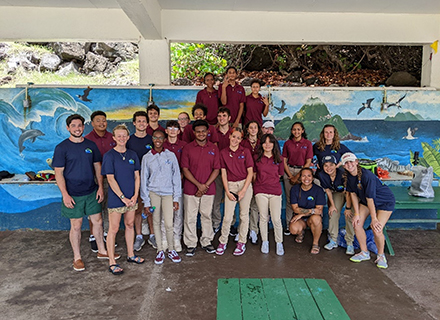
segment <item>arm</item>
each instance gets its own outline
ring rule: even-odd
[[[357,196],[355,192],[351,192],[350,195],[352,207],[352,212],[354,211],[352,222],[353,223],[353,227],[356,228],[357,224],[358,226],[360,222],[359,202],[359,201]]]
[[[228,185],[227,176],[227,172],[225,168],[222,168],[221,171],[221,175],[223,186],[224,186],[225,194],[231,202],[232,201],[237,201],[234,196],[230,193]]]
[[[229,84],[229,81],[227,76],[226,75],[223,84],[222,82],[221,91],[221,96],[220,98],[221,102],[223,105],[227,105],[227,98],[226,89]]]
[[[314,214],[318,215],[322,215],[323,209],[323,205],[318,205],[314,208],[310,209],[306,209],[299,207],[297,203],[291,205],[293,210],[296,215],[292,218],[291,222],[295,222],[302,218],[302,217],[306,217],[310,216]]]
[[[377,214],[374,202],[375,201],[371,198],[367,198],[367,204],[371,218],[371,224],[370,224],[372,229],[377,232],[381,232],[383,227],[382,225],[377,218]]]
[[[71,197],[67,191],[66,185],[63,173],[64,173],[64,167],[60,168],[58,167],[54,167],[56,181],[58,188],[59,188],[62,195],[63,202],[66,207],[71,209],[74,208],[75,202],[73,198]]]
[[[182,196],[181,175],[180,170],[177,159],[174,154],[171,155],[172,159],[172,167],[173,173],[172,177],[173,181],[173,208],[175,212],[179,209],[179,205],[178,198]]]
[[[93,165],[94,165],[95,175],[96,179],[98,183],[98,189],[97,193],[96,198],[98,201],[98,203],[101,203],[104,199],[103,179],[103,177],[101,174],[101,162],[94,162]]]
[[[237,128],[240,122],[240,120],[242,117],[244,109],[244,104],[242,101],[239,106],[239,109],[237,117],[232,127],[235,128]]]
[[[135,176],[135,192],[132,198],[131,199],[131,205],[129,206],[134,206],[136,203],[139,196],[140,182],[140,175],[138,170],[137,170],[134,172]]]
[[[206,186],[202,184],[198,181],[195,178],[188,168],[182,168],[183,173],[185,178],[196,186],[198,190],[196,194],[196,196],[202,196],[207,190]]]
[[[266,117],[269,111],[269,102],[267,97],[263,97],[262,100],[265,105],[265,106],[262,113],[264,117]]]
[[[311,165],[312,161],[312,159],[306,159],[305,164],[303,166],[305,169],[307,167],[308,169]]]
[[[147,164],[146,155],[145,155],[142,160],[141,167],[141,172],[142,178],[140,179],[142,182],[140,188],[140,192],[143,203],[146,210],[151,206],[151,201],[149,195],[148,180],[149,182],[149,169]]]
[[[327,194],[328,202],[329,202],[329,206],[328,211],[329,217],[331,217],[333,213],[337,211],[334,203],[333,194],[331,190],[329,189],[325,189],[325,193]]]
[[[239,201],[243,199],[244,196],[248,189],[249,185],[250,185],[254,174],[253,173],[253,169],[254,168],[250,167],[248,168],[247,169],[247,174],[248,172],[243,188],[238,192],[239,200]]]
[[[350,194],[351,193],[345,192],[346,205],[345,208],[344,215],[349,218],[352,219],[353,217],[353,213],[352,202]]]
[[[286,157],[284,157],[284,162],[283,160],[284,166],[284,170],[290,181],[290,185],[291,183],[292,185],[296,183],[299,176],[299,172],[297,175],[292,175],[292,173],[290,171],[288,164],[288,158]]]

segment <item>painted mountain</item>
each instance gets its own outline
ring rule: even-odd
[[[411,112],[403,112],[405,113],[400,112],[393,116],[388,116],[383,120],[388,121],[421,121],[425,120],[423,117],[418,114],[414,114]]]

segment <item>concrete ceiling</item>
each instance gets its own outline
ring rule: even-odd
[[[239,0],[156,0],[162,10],[186,10],[241,11],[284,12],[332,12],[381,13],[435,14],[440,14],[440,0],[330,0]],[[146,0],[0,0],[0,6],[6,6],[68,8],[109,8],[113,9],[128,5],[135,6],[142,3],[147,4],[154,1]]]

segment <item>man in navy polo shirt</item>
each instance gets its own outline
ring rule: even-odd
[[[82,218],[88,215],[93,224],[93,233],[95,236],[98,248],[97,257],[101,259],[109,259],[103,241],[103,235],[101,211],[101,203],[104,197],[103,188],[103,182],[101,174],[101,155],[98,148],[95,143],[83,137],[84,125],[84,119],[81,115],[73,114],[66,119],[67,129],[70,133],[70,137],[57,145],[54,152],[53,163],[57,183],[62,195],[62,207],[61,211],[62,215],[70,219],[71,224],[70,235],[70,241],[74,255],[73,266],[74,270],[79,271],[85,270],[84,264],[81,258],[80,249]],[[95,177],[98,184],[98,186],[95,181]]]

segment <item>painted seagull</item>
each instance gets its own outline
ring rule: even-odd
[[[412,140],[417,139],[419,138],[415,137],[414,138],[415,132],[419,129],[417,128],[412,129],[410,126],[407,130],[407,136],[402,137],[402,139]]]
[[[286,108],[285,107],[286,104],[284,100],[281,100],[282,105],[280,106],[282,107],[276,107],[274,106],[275,109],[279,111],[278,112],[279,114],[283,113],[288,109]]]
[[[406,96],[406,94],[400,98],[396,103],[392,103],[388,105],[388,109],[389,108],[393,106],[395,106],[400,109],[401,108],[400,103]]]
[[[88,86],[86,90],[85,88],[83,95],[76,95],[79,99],[85,102],[92,102],[92,100],[88,99],[88,96],[90,92],[93,88],[91,88]]]
[[[358,115],[367,108],[371,110],[372,110],[371,106],[371,102],[375,99],[374,98],[370,98],[372,99],[368,99],[365,103],[362,103],[362,107],[358,109],[357,115]]]

